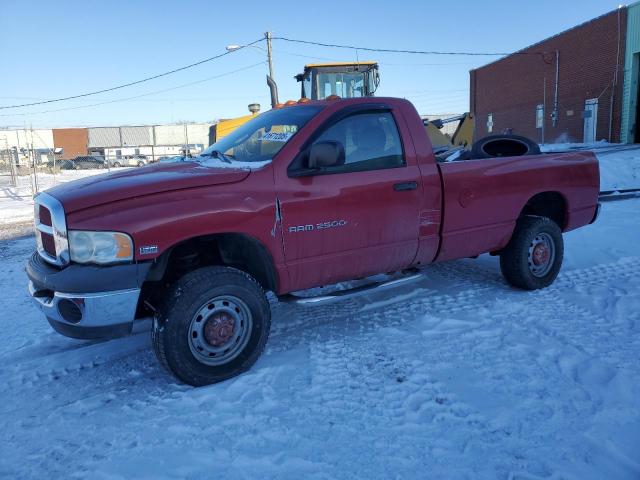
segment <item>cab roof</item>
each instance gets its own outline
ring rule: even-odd
[[[373,61],[359,61],[355,62],[338,62],[318,63],[308,64],[304,66],[305,70],[307,69],[321,67],[329,67],[352,66],[361,66],[359,65],[372,66],[377,65],[377,62]]]

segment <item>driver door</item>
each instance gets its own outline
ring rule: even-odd
[[[417,253],[420,193],[420,172],[416,163],[412,145],[403,145],[398,128],[399,122],[391,109],[362,104],[364,107],[321,127],[321,132],[314,142],[340,142],[344,149],[344,162],[298,178],[291,170],[276,181],[281,208],[284,254],[290,280],[298,289],[306,288],[403,268],[411,265]]]

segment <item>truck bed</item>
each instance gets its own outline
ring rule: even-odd
[[[441,163],[437,164],[443,183],[443,207],[441,229],[441,245],[436,261],[472,256],[489,251],[496,251],[506,246],[513,232],[516,220],[527,205],[537,195],[553,194],[563,221],[561,227],[565,232],[590,222],[596,209],[599,187],[599,172],[597,159],[592,152],[578,152],[486,159],[476,159]]]

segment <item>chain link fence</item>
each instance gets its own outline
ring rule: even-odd
[[[7,198],[31,198],[38,193],[58,184],[85,177],[121,169],[138,168],[158,162],[163,162],[185,156],[195,156],[203,150],[204,145],[191,145],[182,147],[173,147],[164,151],[160,149],[160,153],[126,155],[118,153],[107,155],[98,152],[88,155],[81,155],[71,158],[62,158],[51,150],[47,151],[39,150],[20,150],[13,148],[0,150],[0,199]]]

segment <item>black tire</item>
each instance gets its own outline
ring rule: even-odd
[[[137,164],[138,167],[142,167],[145,166],[145,163],[141,161],[140,160]]]
[[[516,287],[527,290],[532,290],[544,288],[552,284],[558,274],[562,264],[564,250],[562,233],[560,227],[548,217],[526,216],[518,220],[514,233],[510,241],[500,254],[500,265],[502,273],[508,283]],[[549,256],[546,262],[543,261],[546,257],[545,250]]]
[[[265,347],[269,335],[271,319],[270,307],[263,290],[256,280],[244,272],[230,267],[205,267],[185,275],[172,286],[159,315],[155,318],[152,333],[152,342],[156,356],[162,365],[180,380],[194,386],[203,386],[229,379],[249,369],[258,359]],[[216,313],[223,308],[224,299],[230,300],[238,315],[231,333],[244,335],[243,341],[233,338],[219,347],[208,342],[206,328],[210,323],[217,324]],[[205,358],[208,349],[223,348],[227,346],[237,354],[226,363],[211,365],[202,362],[218,360]],[[210,314],[198,314],[206,308],[212,310]],[[199,326],[201,335],[199,340],[195,329]],[[244,317],[243,330],[238,327]],[[197,342],[206,348],[196,347]],[[227,355],[226,349],[221,355]]]
[[[541,154],[539,146],[537,143],[523,136],[502,134],[500,135],[490,135],[479,140],[474,143],[471,150],[471,158],[478,159],[501,157],[507,157],[527,155],[537,155]]]
[[[121,164],[118,162],[114,162],[112,166],[116,168],[121,167]]]

